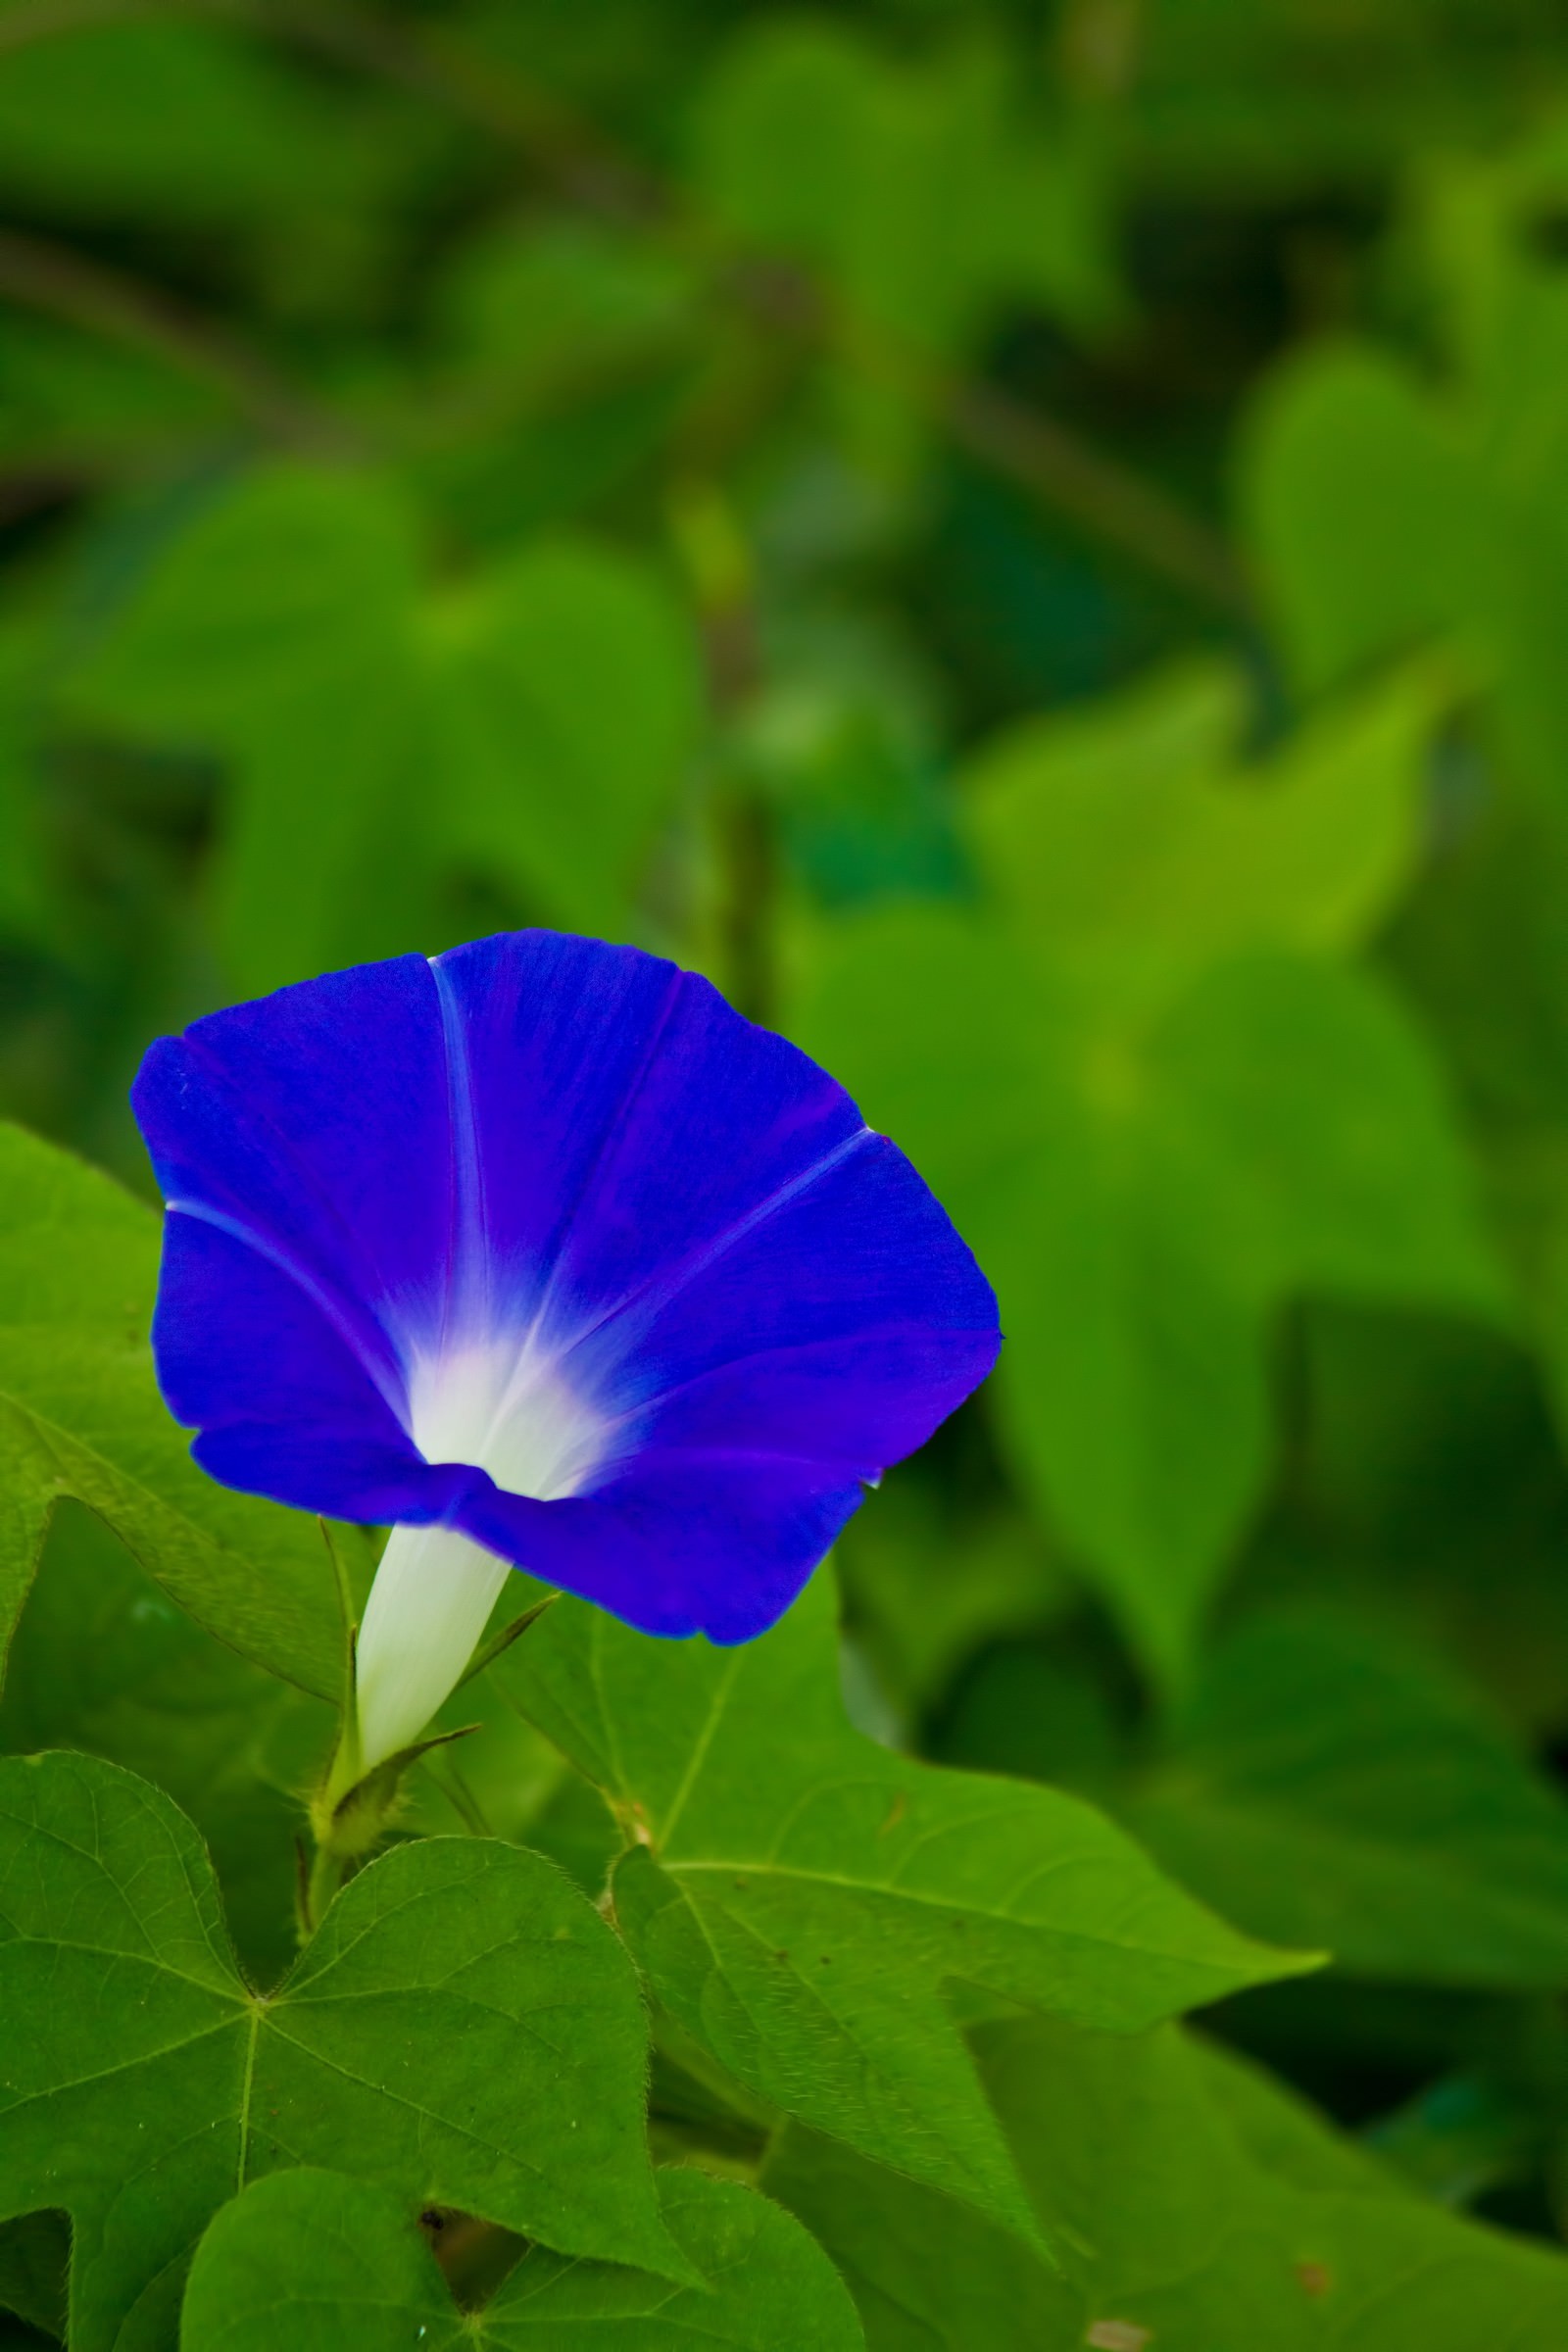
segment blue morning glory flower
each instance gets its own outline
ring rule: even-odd
[[[225,1484],[332,1517],[392,1527],[359,1641],[361,1757],[366,1769],[415,1739],[461,1676],[513,1563],[654,1634],[745,1642],[779,1617],[884,1467],[913,1450],[992,1368],[999,1345],[995,1297],[946,1214],[896,1146],[868,1129],[843,1089],[793,1046],[742,1019],[705,980],[634,949],[532,930],[336,973],[205,1018],[148,1051],[131,1097],[168,1207],[153,1342],[162,1392],[206,1470]]]

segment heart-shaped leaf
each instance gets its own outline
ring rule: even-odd
[[[813,2240],[779,2207],[750,2191],[686,2170],[657,2176],[664,2223],[706,2283],[686,2286],[616,2265],[565,2260],[542,2247],[530,2249],[479,2314],[461,2315],[416,2223],[415,2209],[378,2187],[317,2169],[300,2169],[259,2180],[217,2216],[198,2250],[185,2291],[180,2352],[274,2352],[284,2310],[292,2352],[683,2352],[696,2343],[720,2352],[858,2352],[864,2341],[848,2291]]]
[[[185,1816],[145,1782],[94,1758],[58,1753],[0,1764],[0,2214],[63,2207],[73,2215],[71,2343],[80,2352],[155,2337],[176,2310],[183,2264],[215,2209],[260,2174],[353,2153],[361,2173],[413,2201],[450,2204],[576,2255],[621,2261],[684,2279],[691,2270],[660,2220],[643,2127],[647,2026],[630,1962],[588,1901],[543,1858],[488,1839],[431,1839],[397,1848],[350,1883],[275,1996],[253,1995],[234,1970],[208,1857]]]

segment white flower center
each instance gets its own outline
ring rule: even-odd
[[[394,1527],[376,1573],[360,1635],[357,1666],[362,1768],[368,1770],[417,1739],[466,1668],[513,1564],[449,1528]],[[603,1416],[576,1395],[543,1352],[510,1343],[475,1343],[415,1361],[409,1384],[409,1421],[414,1442],[430,1463],[463,1462],[485,1469],[505,1491],[542,1500],[555,1500],[577,1493],[604,1457],[610,1426]]]
[[[604,1417],[575,1394],[544,1351],[504,1342],[480,1342],[416,1360],[410,1378],[410,1427],[415,1443],[430,1463],[465,1462],[483,1468],[507,1491],[541,1500],[559,1499],[579,1491],[603,1457],[608,1427]]]

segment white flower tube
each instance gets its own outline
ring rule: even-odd
[[[511,1568],[507,1561],[451,1528],[395,1526],[378,1568],[360,1635],[357,1667],[362,1772],[417,1740],[467,1666]],[[601,1418],[560,1378],[548,1356],[504,1335],[414,1362],[410,1386],[411,1431],[426,1461],[471,1461],[486,1468],[511,1492],[544,1500],[570,1494],[594,1468],[604,1447]]]
[[[394,1527],[377,1570],[358,1641],[357,1675],[361,1772],[367,1772],[417,1740],[467,1667],[495,1603],[512,1571],[509,1562],[448,1527]]]

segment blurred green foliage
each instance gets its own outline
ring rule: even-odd
[[[1064,1785],[1115,1816],[1174,1881],[1247,1934],[1334,1953],[1332,1968],[1122,2046],[978,2003],[970,2061],[933,2028],[908,2112],[874,2114],[849,2029],[793,2106],[771,2028],[701,2044],[712,1991],[658,1941],[681,1902],[637,1852],[617,1866],[656,1992],[656,2132],[770,2189],[840,2265],[873,2349],[1347,2347],[1495,2352],[1505,2312],[1568,2329],[1568,2263],[1453,2221],[1452,2206],[1550,2240],[1568,2216],[1568,23],[1537,0],[865,0],[815,13],[687,0],[5,0],[0,7],[0,1111],[148,1192],[124,1093],[146,1040],[215,1005],[336,964],[534,921],[633,939],[693,963],[823,1058],[931,1178],[998,1285],[1007,1345],[997,1380],[855,1523],[841,1550],[846,1690],[860,1730],[919,1758]],[[0,1150],[0,1599],[20,1621],[0,1742],[75,1747],[159,1783],[209,1839],[245,1965],[270,1982],[285,1962],[291,1808],[322,1740],[342,1616],[313,1530],[207,1485],[159,1412],[141,1344],[153,1274],[152,1217],[39,1145]],[[608,1817],[648,1792],[507,1715],[543,1642],[478,1695],[490,1738],[429,1763],[415,1827],[496,1826],[602,1886]],[[0,2229],[0,2307],[59,2327],[55,2223]],[[289,2216],[247,2199],[202,2256],[215,2309]],[[782,2219],[769,2261],[843,2321],[811,2250]],[[863,1954],[867,2001],[932,2001],[932,1978]],[[1013,2237],[956,2182],[964,2163],[994,2170]],[[946,2096],[968,2152],[917,2150]],[[843,1897],[874,1911],[875,1825]],[[749,2229],[699,2199],[687,2234]]]

